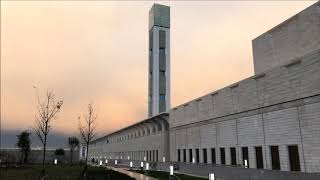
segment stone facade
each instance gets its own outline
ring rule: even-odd
[[[299,149],[299,154],[301,171],[313,172],[320,171],[320,163],[319,159],[320,155],[320,136],[319,132],[320,126],[320,50],[294,60],[283,66],[275,68],[267,72],[249,78],[222,89],[209,94],[187,103],[174,108],[170,112],[169,124],[170,128],[170,154],[171,160],[178,160],[177,154],[179,149],[207,149],[208,162],[211,163],[211,156],[210,149],[215,147],[217,164],[220,164],[220,148],[225,148],[226,164],[231,164],[230,159],[230,147],[236,148],[237,164],[243,164],[241,154],[241,147],[248,147],[249,153],[249,163],[252,168],[256,168],[256,162],[254,148],[258,146],[263,148],[263,158],[264,168],[271,169],[270,154],[270,146],[275,145],[279,147],[281,170],[290,170],[290,164],[288,158],[288,145],[297,145]],[[203,162],[202,158],[203,154],[200,151],[200,162]],[[182,153],[180,153],[180,159],[182,159]]]
[[[320,48],[320,2],[318,2],[313,5],[292,17],[275,27],[263,34],[256,38],[252,42],[254,62],[254,70],[256,74],[270,69],[277,66],[282,65],[293,59],[300,57],[311,52]]]
[[[195,167],[202,164],[230,165],[235,167],[244,166],[261,169],[289,171],[320,172],[320,47],[319,43],[320,31],[319,1],[315,4],[259,37],[253,41],[253,46],[255,66],[255,75],[214,92],[178,106],[165,113],[155,116],[94,141],[90,147],[89,156],[97,158],[123,159],[129,156],[136,160],[144,160],[144,156],[152,154],[157,149],[158,158],[148,158],[147,161],[162,161],[161,157],[189,166],[196,162]],[[295,39],[298,43],[296,49],[291,48],[290,44],[281,41],[281,37],[290,37],[285,40]],[[269,43],[263,38],[273,36],[273,49],[265,49]],[[162,124],[162,131],[154,131],[152,127],[156,126]],[[310,23],[309,25],[303,24],[304,20]],[[297,23],[294,27],[291,23]],[[279,32],[283,36],[278,36]]]
[[[112,159],[137,160],[160,161],[164,158],[168,160],[169,158],[169,129],[167,120],[168,118],[168,113],[163,113],[159,115],[142,121],[136,124],[130,126],[98,139],[91,143],[88,156],[90,160],[95,159]]]

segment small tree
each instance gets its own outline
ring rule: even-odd
[[[52,91],[47,91],[46,96],[46,98],[42,101],[40,101],[40,97],[37,91],[38,103],[37,107],[38,111],[36,118],[35,125],[34,129],[35,133],[39,139],[43,146],[42,168],[42,175],[41,173],[42,179],[45,175],[45,158],[47,142],[47,137],[51,129],[51,125],[52,121],[53,120],[57,118],[57,113],[60,112],[63,101],[59,101],[56,103],[55,101],[55,97]]]
[[[30,151],[30,135],[31,133],[27,131],[25,131],[21,132],[21,133],[17,135],[18,140],[16,144],[16,146],[20,148],[21,153],[20,158],[20,163],[26,163],[28,158],[28,155]]]
[[[55,155],[58,156],[64,156],[65,153],[64,149],[60,148],[55,150]]]
[[[72,166],[73,163],[73,153],[75,148],[79,146],[79,142],[78,138],[74,137],[69,137],[68,139],[68,143],[70,150],[70,162]]]
[[[61,156],[62,158],[65,154],[65,150],[61,148],[59,148],[55,150],[54,154],[58,157],[59,161],[63,161],[62,160]]]
[[[88,157],[89,152],[89,148],[90,142],[94,139],[95,135],[95,132],[97,115],[95,111],[94,106],[91,104],[89,104],[88,107],[88,111],[83,115],[84,119],[84,124],[81,123],[81,119],[82,118],[78,117],[78,125],[80,133],[82,140],[86,146],[86,155],[85,166],[83,172],[83,176],[87,175],[86,174]]]

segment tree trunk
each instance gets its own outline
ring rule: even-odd
[[[70,160],[72,166],[73,164],[73,151],[74,150],[70,149]]]
[[[22,164],[23,160],[23,150],[21,150],[20,153],[20,164]]]
[[[44,142],[43,146],[44,144],[43,152],[42,167],[42,175],[44,178],[45,174],[45,160],[46,146],[47,135],[45,135]]]
[[[24,155],[24,163],[27,163],[28,159],[28,155],[29,151],[27,150],[25,150]]]
[[[89,143],[87,143],[86,152],[86,162],[85,163],[87,167],[88,155]]]

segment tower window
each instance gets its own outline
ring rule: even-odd
[[[159,30],[159,48],[162,49],[166,48],[166,32],[162,30]]]

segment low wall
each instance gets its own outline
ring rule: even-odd
[[[1,162],[18,163],[20,160],[20,150],[18,149],[0,149],[0,156]],[[70,161],[71,155],[69,150],[65,150],[65,152],[64,156],[61,156],[59,157],[54,154],[55,150],[47,150],[46,153],[46,163],[53,163],[55,158],[57,158],[60,162],[65,163],[69,163]],[[29,154],[28,161],[28,163],[33,163],[37,164],[38,163],[42,163],[42,155],[43,151],[41,150],[31,150]],[[79,162],[79,151],[77,150],[76,149],[73,153],[73,162],[75,163]]]

